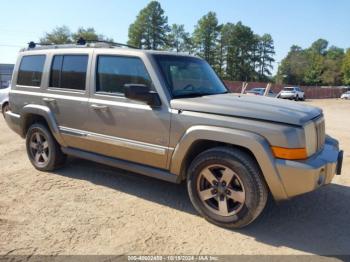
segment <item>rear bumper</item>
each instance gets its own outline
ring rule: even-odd
[[[294,98],[297,96],[293,93],[283,93],[278,96],[281,98],[286,98],[287,99]]]
[[[15,132],[21,136],[22,136],[21,127],[21,116],[10,111],[7,111],[5,114],[5,119],[9,127]]]
[[[342,165],[343,151],[339,151],[339,146],[337,141],[329,137],[327,137],[323,150],[305,161],[293,161],[277,159],[276,162],[276,166],[286,193],[289,198],[315,190],[325,185],[329,184],[337,173],[340,175]]]

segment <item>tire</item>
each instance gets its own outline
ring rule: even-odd
[[[9,105],[10,104],[6,103],[2,106],[2,112],[4,119],[5,117],[5,113],[10,110]]]
[[[62,166],[66,160],[66,156],[62,152],[59,145],[54,138],[51,133],[45,125],[38,123],[34,123],[29,129],[26,135],[26,147],[28,156],[33,166],[37,169],[41,171],[52,171]]]
[[[299,101],[299,96],[297,95],[296,94],[295,101]]]
[[[191,164],[188,170],[187,185],[189,196],[193,205],[200,215],[210,222],[219,226],[227,228],[241,228],[247,226],[257,218],[262,212],[267,202],[269,192],[259,167],[255,160],[249,154],[237,149],[225,147],[217,147],[203,152],[196,157]],[[208,181],[213,178],[211,175],[218,179],[214,185],[215,180]]]

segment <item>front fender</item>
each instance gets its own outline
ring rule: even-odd
[[[207,140],[229,144],[242,147],[248,149],[255,157],[261,169],[267,184],[275,200],[280,200],[288,198],[285,191],[281,178],[279,175],[275,166],[275,159],[270,148],[269,144],[265,138],[257,134],[250,132],[221,127],[207,126],[199,125],[201,126],[194,126],[188,129],[182,137],[176,147],[172,156],[170,167],[171,173],[179,175],[181,172],[181,166],[191,145],[197,141],[202,140]]]
[[[55,138],[58,143],[63,146],[67,146],[66,145],[61,135],[53,113],[52,112],[49,107],[41,105],[34,105],[31,104],[24,106],[21,112],[21,119],[22,119],[21,123],[22,137],[25,137],[25,133],[26,123],[28,120],[30,115],[37,115],[43,117],[46,121],[48,125],[51,132]]]

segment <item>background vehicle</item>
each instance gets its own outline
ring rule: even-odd
[[[340,98],[343,99],[350,99],[350,91],[346,91],[348,92],[343,93]]]
[[[5,111],[6,113],[9,109],[9,93],[11,86],[11,81],[9,81],[7,86],[5,88],[1,88],[0,91],[0,108],[3,115],[4,117],[5,115]]]
[[[331,182],[335,174],[341,173],[343,155],[336,140],[326,136],[324,118],[321,109],[296,103],[284,103],[280,100],[253,96],[243,96],[230,93],[207,62],[197,57],[174,53],[126,48],[100,47],[86,45],[61,48],[57,46],[31,48],[21,51],[14,72],[10,96],[11,110],[6,113],[6,121],[11,128],[25,139],[28,157],[35,169],[46,171],[51,171],[63,166],[67,154],[175,183],[186,181],[189,195],[193,205],[200,214],[212,223],[229,228],[238,228],[246,226],[256,219],[264,209],[270,195],[278,202],[316,189]]]
[[[303,91],[298,87],[286,87],[278,94],[278,98],[287,99],[292,99],[296,101],[301,100],[305,100],[305,95]]]
[[[256,87],[258,88],[253,88],[247,91],[246,90],[246,94],[250,95],[254,95],[263,96],[265,92],[266,89],[261,87]],[[268,94],[269,97],[274,97],[277,95],[270,90]]]

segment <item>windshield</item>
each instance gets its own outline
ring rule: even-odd
[[[287,87],[282,90],[286,91],[294,91],[294,88],[292,87]]]
[[[220,79],[209,65],[208,63],[198,58],[193,57],[169,55],[154,55],[163,76],[171,93],[173,98],[190,97],[228,93],[228,91]]]

